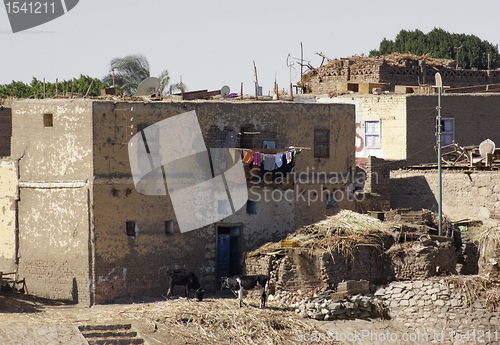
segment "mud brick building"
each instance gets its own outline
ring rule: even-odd
[[[349,195],[352,183],[348,178],[334,183],[311,178],[318,172],[348,176],[354,172],[354,139],[355,133],[354,106],[346,104],[305,104],[278,102],[199,101],[167,102],[142,102],[54,99],[17,101],[12,104],[12,131],[10,151],[0,164],[0,201],[4,210],[0,215],[2,239],[0,246],[0,263],[17,268],[20,277],[25,278],[30,292],[41,297],[70,300],[87,305],[105,303],[119,297],[134,295],[160,295],[166,292],[166,271],[171,268],[186,268],[195,272],[206,289],[215,289],[217,279],[230,263],[239,262],[243,253],[252,250],[269,241],[277,241],[297,228],[344,209],[354,209],[354,203],[346,197],[333,200],[325,197],[325,192],[341,191],[337,195]],[[170,195],[144,195],[137,192],[132,178],[127,145],[130,139],[140,131],[157,122],[195,109],[207,148],[221,147],[229,132],[240,133],[235,147],[260,150],[264,141],[274,141],[276,147],[308,147],[295,157],[294,173],[303,177],[290,183],[262,183],[255,185],[248,204],[225,219],[192,231],[180,233]],[[222,237],[226,240],[228,256],[222,257],[220,247]],[[290,189],[289,199],[278,197]],[[274,195],[274,199],[266,200],[266,196]]]
[[[438,96],[434,94],[395,94],[371,95],[352,94],[332,98],[326,97],[319,97],[317,102],[325,102],[354,104],[356,108],[356,164],[365,168],[368,157],[373,156],[389,160],[405,160],[407,165],[413,165],[437,162],[436,143],[436,123]],[[479,145],[482,141],[489,138],[500,146],[500,93],[482,93],[470,94],[444,94],[441,99],[441,111],[443,130],[442,144],[447,145],[454,142],[461,146]]]
[[[496,84],[500,83],[500,70],[468,70],[456,69],[456,60],[435,59],[427,57],[420,57],[408,54],[395,54],[379,57],[371,57],[357,56],[332,60],[325,65],[314,69],[304,74],[298,85],[304,89],[304,93],[322,94],[341,93],[348,91],[357,92],[372,93],[372,87],[379,87],[387,91],[395,91],[396,86],[406,86],[435,85],[435,73],[440,72],[446,85],[453,88],[479,85]]]

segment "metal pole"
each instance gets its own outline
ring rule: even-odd
[[[441,118],[441,104],[442,84],[438,88],[438,128],[438,223],[439,221],[438,228],[438,235],[442,237],[442,186],[441,153],[441,135],[442,131]]]

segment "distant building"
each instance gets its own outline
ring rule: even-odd
[[[379,88],[383,91],[398,91],[404,93],[432,92],[432,89],[424,86],[435,85],[435,73],[440,72],[446,85],[453,88],[479,85],[500,84],[500,70],[468,70],[456,69],[456,60],[435,59],[424,56],[420,57],[409,54],[403,54],[393,53],[393,54],[377,57],[356,56],[332,60],[322,66],[309,71],[303,75],[297,86],[303,87],[304,93],[323,94],[340,94],[348,92],[372,93],[373,88]],[[424,88],[419,90],[419,86]]]
[[[437,163],[436,140],[436,122],[438,98],[436,94],[393,94],[373,95],[351,94],[337,97],[318,97],[317,102],[354,104],[356,108],[356,164],[364,168],[368,157],[373,156],[389,160],[405,160],[409,166],[425,163]],[[442,127],[442,146],[448,145],[454,142],[461,146],[479,145],[484,139],[491,139],[500,146],[500,93],[480,93],[476,94],[446,94],[442,96],[441,105]]]

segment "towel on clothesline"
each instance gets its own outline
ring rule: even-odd
[[[275,163],[278,168],[280,168],[282,166],[283,162],[283,154],[281,153],[273,155],[275,156]]]
[[[260,167],[261,165],[261,153],[257,152],[254,152],[253,161],[253,165],[258,166]]]
[[[270,155],[264,154],[263,159],[263,166],[264,170],[269,170],[267,171],[274,170],[276,165],[276,160],[274,155]]]
[[[247,150],[244,155],[243,162],[248,164],[249,163],[251,162],[254,155],[254,152],[251,150]]]

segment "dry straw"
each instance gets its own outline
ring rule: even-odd
[[[244,345],[253,344],[295,344],[295,332],[299,330],[304,333],[317,332],[327,333],[326,331],[318,329],[303,321],[297,316],[283,308],[270,306],[264,309],[257,308],[258,304],[257,298],[250,298],[245,298],[247,305],[240,309],[237,304],[237,300],[229,299],[207,300],[201,303],[191,302],[181,299],[168,302],[168,311],[160,313],[154,321],[159,330],[169,332],[172,339],[176,339],[176,343],[183,344],[240,344]]]
[[[450,276],[445,278],[445,282],[450,286],[452,285],[463,292],[466,298],[467,307],[473,305],[476,300],[483,300],[487,308],[492,311],[497,310],[500,305],[500,281],[480,276]]]
[[[385,241],[390,237],[393,237],[392,231],[389,231],[390,225],[370,216],[361,214],[347,210],[343,210],[336,215],[329,217],[322,221],[299,229],[291,238],[299,240],[301,248],[306,248],[312,251],[318,250],[326,250],[332,252],[338,252],[345,258],[354,258],[354,252],[357,246],[362,245],[370,245],[383,250]]]

